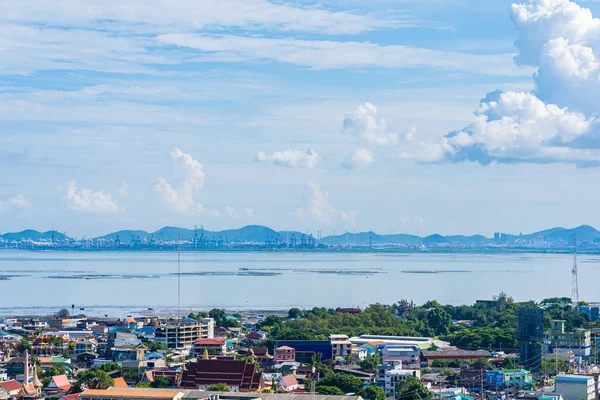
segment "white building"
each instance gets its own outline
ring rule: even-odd
[[[449,347],[447,346],[451,345],[447,342],[427,337],[409,337],[397,336],[375,335],[360,335],[362,336],[349,338],[349,341],[357,347],[369,342],[382,342],[387,345],[412,346],[416,346],[422,349],[428,349],[433,343],[439,348]]]
[[[400,386],[405,379],[410,376],[413,376],[420,379],[420,370],[402,369],[402,362],[390,362],[378,367],[376,375],[377,381],[378,384],[384,387],[386,394],[391,395],[395,394],[396,388],[400,388]]]
[[[557,375],[556,378],[555,391],[563,395],[564,400],[577,400],[581,399],[590,400],[595,400],[595,388],[594,377],[591,375]]]

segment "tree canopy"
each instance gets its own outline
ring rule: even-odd
[[[229,386],[225,383],[218,383],[210,386],[209,386],[208,390],[210,391],[223,392],[230,392],[230,390]]]

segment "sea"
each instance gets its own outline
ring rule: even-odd
[[[472,304],[479,299],[489,299],[502,290],[518,301],[539,300],[550,297],[570,297],[573,259],[571,255],[543,254],[328,253],[306,252],[281,253],[277,252],[182,252],[179,264],[177,252],[91,252],[2,250],[0,254],[0,316],[21,315],[51,315],[64,308],[86,315],[117,317],[126,315],[171,314],[193,312],[215,308],[259,313],[268,310],[286,310],[292,307],[363,307],[374,303],[391,304],[402,299],[411,300],[420,305],[431,298],[445,304]],[[582,255],[578,257],[580,300],[597,301],[597,283],[600,278],[600,256]]]

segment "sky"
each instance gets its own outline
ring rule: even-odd
[[[560,0],[376,0],[368,2],[353,0],[128,0],[3,0],[0,16],[0,233],[26,229],[57,230],[74,237],[93,236],[123,229],[156,230],[163,226],[203,227],[214,230],[257,224],[316,233],[373,230],[380,233],[481,234],[530,232],[555,226],[599,225],[600,167],[600,2]]]

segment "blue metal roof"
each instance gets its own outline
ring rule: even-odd
[[[589,381],[594,379],[594,377],[590,375],[557,375],[556,378],[556,382],[567,383],[583,383],[587,384]]]

